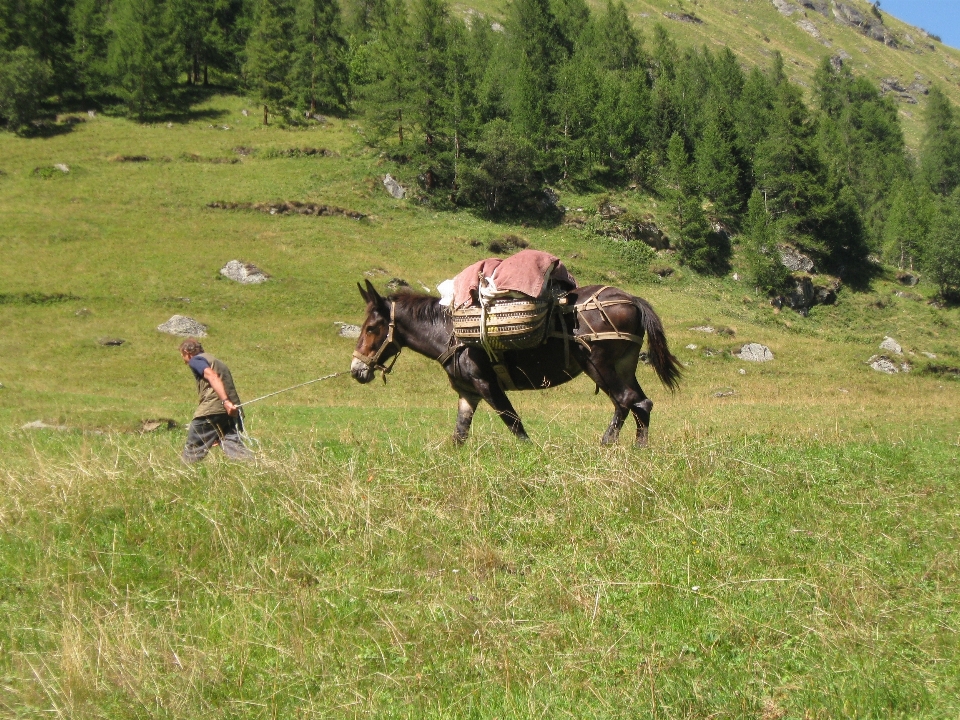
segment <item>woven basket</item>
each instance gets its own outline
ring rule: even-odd
[[[538,299],[526,298],[505,298],[493,300],[487,308],[485,329],[487,345],[494,351],[519,350],[538,346],[544,341],[548,327],[548,319],[553,301],[553,297],[543,297]],[[463,343],[473,345],[482,345],[481,332],[481,324],[483,320],[483,309],[478,306],[471,306],[467,308],[453,311],[454,334],[457,340]]]

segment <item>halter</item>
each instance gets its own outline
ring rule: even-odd
[[[390,318],[387,336],[376,352],[370,355],[365,355],[356,350],[353,353],[353,357],[359,360],[365,364],[381,371],[384,383],[386,383],[387,376],[391,371],[402,350],[402,346],[394,342],[395,318],[395,311],[396,303],[391,301]],[[397,354],[393,357],[388,367],[379,363],[379,360],[387,348],[394,343],[397,348]]]

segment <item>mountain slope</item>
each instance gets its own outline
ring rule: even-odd
[[[839,56],[855,73],[867,76],[900,101],[903,124],[909,147],[916,149],[921,135],[925,90],[932,83],[938,84],[954,103],[960,104],[960,50],[945,45],[923,31],[881,11],[879,20],[869,3],[859,0],[733,0],[624,0],[635,26],[648,33],[658,23],[663,24],[682,46],[730,47],[746,66],[767,66],[776,50],[783,55],[791,80],[808,87],[813,73],[823,56]],[[455,8],[463,13],[479,12],[495,18],[503,15],[503,3],[487,0],[474,0],[469,3],[456,3]],[[596,10],[604,5],[604,0],[593,0],[588,2]]]

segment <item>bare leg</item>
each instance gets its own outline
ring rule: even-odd
[[[453,436],[454,444],[461,445],[467,440],[475,411],[478,404],[481,399],[479,395],[469,395],[461,393],[458,406],[458,417],[455,432]]]

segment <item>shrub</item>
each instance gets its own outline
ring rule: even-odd
[[[25,47],[20,47],[12,51],[0,51],[0,115],[9,130],[17,131],[23,128],[38,117],[47,86],[51,77],[51,69],[32,50]]]

